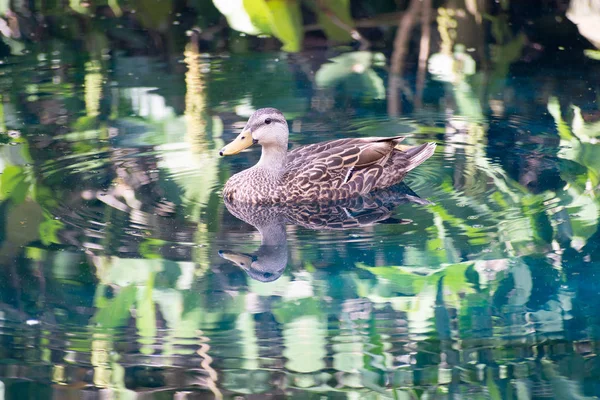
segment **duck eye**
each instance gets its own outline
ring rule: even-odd
[[[273,121],[269,118],[268,118],[264,120],[265,124],[269,124]]]

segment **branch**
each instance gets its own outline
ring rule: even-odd
[[[317,7],[327,16],[328,16],[333,23],[344,31],[348,32],[353,39],[359,41],[361,44],[360,49],[365,50],[371,47],[371,43],[365,38],[353,27],[347,24],[343,21],[328,7],[324,4],[322,0],[318,0],[317,3]]]
[[[416,106],[422,106],[422,99],[425,82],[427,62],[429,57],[430,47],[432,4],[432,0],[423,0],[423,9],[421,15],[421,35],[419,55],[417,80],[416,89],[417,93],[416,100]]]
[[[413,26],[421,10],[421,0],[411,0],[408,10],[400,17],[399,25],[394,42],[394,49],[391,58],[389,85],[388,94],[388,114],[391,116],[397,116],[401,111],[401,105],[398,90],[401,85],[401,76],[403,71],[405,58],[407,51],[408,44]]]

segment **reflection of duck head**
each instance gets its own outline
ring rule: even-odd
[[[266,218],[261,225],[253,225],[258,229],[262,239],[261,245],[257,251],[251,254],[225,250],[219,250],[219,256],[235,264],[242,269],[253,279],[263,282],[270,282],[279,278],[285,269],[288,259],[288,249],[286,237],[285,224],[277,221],[271,218]]]
[[[261,245],[259,249],[254,254],[249,254],[224,250],[219,250],[219,255],[223,258],[233,263],[242,269],[253,279],[263,282],[270,282],[279,278],[284,271],[288,260],[287,243],[281,246],[275,246]]]
[[[251,254],[225,250],[220,250],[218,255],[242,268],[253,279],[265,282],[274,281],[282,275],[288,260],[288,252],[286,234],[286,224],[292,224],[315,230],[341,230],[362,227],[389,220],[395,207],[404,203],[430,204],[427,200],[420,199],[408,186],[402,184],[394,187],[332,204],[308,204],[261,206],[245,203],[225,202],[227,208],[232,215],[256,228],[262,237],[261,245],[257,251]],[[407,220],[393,220],[397,223],[402,223]]]

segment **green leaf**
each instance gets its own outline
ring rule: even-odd
[[[108,300],[102,295],[100,296],[96,295],[96,305],[99,310],[92,320],[101,327],[104,328],[116,328],[124,325],[130,316],[130,310],[136,301],[137,288],[132,285],[122,289],[114,299]],[[104,286],[99,286],[97,291],[104,291]]]
[[[23,55],[25,50],[26,50],[25,46],[25,42],[20,40],[4,36],[0,36],[3,43],[10,48],[11,54],[12,55]]]
[[[0,15],[3,16],[9,11],[11,10],[10,6],[11,1],[9,0],[0,0]]]
[[[147,282],[147,286],[139,289],[137,295],[136,322],[137,332],[139,337],[138,342],[142,345],[140,352],[147,355],[152,354],[156,336],[156,316],[154,300],[152,296],[153,294],[155,274],[151,274]]]
[[[498,386],[495,380],[494,379],[493,371],[491,368],[487,368],[486,371],[486,382],[490,400],[498,400],[502,399],[502,395]]]
[[[385,87],[383,81],[372,68],[374,62],[379,57],[379,53],[374,53],[363,51],[357,51],[343,54],[339,56],[332,58],[329,63],[323,64],[317,72],[315,78],[317,85],[324,88],[339,87],[343,88],[345,93],[363,98],[381,99],[385,99]]]
[[[285,302],[281,303],[273,309],[273,314],[278,322],[281,324],[287,324],[297,318],[309,316],[318,316],[323,314],[324,312],[321,302],[317,299],[313,298],[304,298],[294,302]]]
[[[271,34],[273,33],[271,25],[272,16],[266,1],[264,0],[243,0],[243,4],[245,11],[246,11],[251,22],[261,33],[266,34]]]
[[[37,203],[46,208],[58,207],[58,201],[55,195],[51,189],[38,183],[38,184],[34,185],[32,189],[32,194],[33,198]]]
[[[282,49],[289,52],[297,52],[301,50],[303,37],[302,20],[300,6],[298,0],[269,0],[266,3],[271,13],[271,26],[273,33],[284,45]]]
[[[11,199],[18,204],[24,201],[29,190],[30,184],[26,179],[26,175],[22,167],[16,166],[9,166],[4,169],[0,179],[0,195],[3,200]]]
[[[466,273],[467,269],[475,265],[471,262],[463,262],[447,266],[443,273],[445,276],[444,284],[447,288],[453,292],[466,291],[471,291],[472,287],[467,278]]]
[[[426,281],[426,277],[408,272],[398,267],[390,267],[386,266],[376,267],[369,267],[358,263],[357,267],[366,270],[380,278],[388,281],[392,283],[395,292],[405,295],[415,295],[422,289]],[[392,295],[389,294],[383,297],[388,297]]]
[[[323,28],[327,37],[332,40],[339,42],[349,42],[353,40],[348,30],[340,26],[342,24],[349,28],[354,28],[354,22],[350,13],[350,0],[323,0],[316,2],[308,2],[307,5],[316,13],[319,23]]]
[[[43,244],[47,246],[53,243],[61,244],[61,243],[57,236],[57,232],[65,226],[61,221],[50,218],[47,219],[39,225],[39,230],[40,238]]]
[[[163,240],[150,238],[146,238],[140,243],[139,247],[139,251],[143,258],[148,259],[160,259],[163,257],[160,253],[161,248],[166,242]]]
[[[264,3],[264,0],[213,0],[213,3],[218,10],[226,17],[229,27],[237,31],[252,35],[256,35],[262,32],[253,22],[251,16],[252,15],[257,19],[259,25],[267,25],[262,22],[264,18],[259,15],[268,16],[270,11],[262,9],[260,3]]]
[[[252,35],[265,34],[273,35],[283,42],[283,51],[296,52],[301,49],[303,36],[302,17],[299,0],[213,0],[214,5],[226,18],[229,25],[232,29]]]
[[[584,55],[591,59],[598,60],[600,60],[600,50],[589,49],[585,49],[587,50],[584,50]]]

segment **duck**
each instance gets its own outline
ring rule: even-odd
[[[412,147],[400,145],[406,136],[350,138],[337,139],[303,146],[288,151],[289,130],[287,121],[282,112],[275,108],[262,108],[255,111],[250,117],[242,131],[235,139],[220,150],[220,156],[229,156],[237,154],[253,145],[263,146],[261,156],[257,164],[230,177],[223,188],[223,197],[229,201],[263,205],[272,204],[323,203],[333,202],[367,194],[373,191],[388,188],[401,182],[407,174],[434,154],[436,144],[431,142]]]

